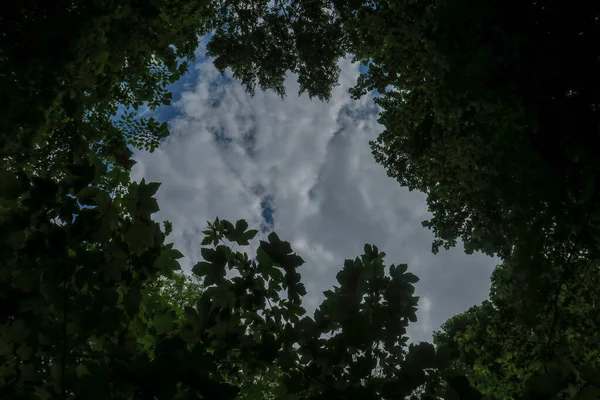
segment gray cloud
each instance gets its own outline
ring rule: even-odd
[[[381,132],[373,99],[366,97],[358,101],[351,100],[347,92],[358,76],[358,66],[346,60],[339,62],[342,69],[341,85],[335,89],[329,104],[291,95],[283,101],[272,93],[259,92],[251,99],[239,83],[231,79],[222,80],[209,59],[197,64],[198,80],[194,89],[183,93],[177,105],[180,116],[171,121],[172,134],[155,153],[137,152],[133,178],[163,182],[157,195],[161,209],[158,218],[173,221],[174,231],[170,238],[186,255],[183,265],[187,272],[200,258],[201,230],[216,217],[234,220],[245,217],[254,228],[269,226],[264,219],[266,203],[272,211],[274,229],[282,239],[289,241],[307,263],[300,270],[309,293],[305,306],[312,311],[322,301],[322,291],[330,289],[344,260],[361,254],[365,243],[374,244],[387,253],[387,264],[409,263],[409,269],[421,278],[416,291],[421,298],[418,323],[410,328],[412,340],[430,340],[432,331],[448,318],[483,300],[488,295],[490,274],[497,261],[479,254],[466,256],[460,247],[434,256],[431,252],[432,234],[420,224],[428,216],[424,194],[408,191],[386,175],[384,169],[373,160],[368,143]],[[291,75],[287,81],[287,93],[298,93],[298,86]]]

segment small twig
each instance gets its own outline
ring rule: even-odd
[[[293,30],[293,23],[286,10],[285,11],[285,6],[281,0],[278,1],[281,10],[282,10],[285,16],[288,21]]]

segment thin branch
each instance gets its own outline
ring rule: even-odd
[[[288,22],[292,28],[293,30],[293,23],[290,17],[285,9],[285,6],[281,0],[279,0],[278,3],[282,11]]]

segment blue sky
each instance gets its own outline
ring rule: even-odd
[[[421,278],[415,287],[420,298],[418,321],[408,330],[412,340],[431,340],[431,333],[450,317],[485,299],[489,291],[489,276],[497,261],[481,254],[465,255],[462,246],[436,255],[431,254],[432,234],[420,223],[429,216],[423,193],[409,191],[387,176],[382,166],[375,163],[368,144],[383,130],[377,122],[377,110],[371,94],[357,101],[349,99],[348,89],[354,85],[359,74],[359,67],[348,60],[340,60],[340,86],[335,89],[328,103],[297,96],[298,88],[296,78],[291,74],[286,81],[288,97],[283,100],[273,93],[258,92],[252,99],[236,79],[221,76],[208,58],[199,57],[182,80],[173,86],[174,105],[158,110],[157,116],[170,124],[171,134],[153,154],[136,150],[133,178],[163,182],[157,196],[161,210],[156,218],[173,222],[174,230],[169,238],[186,256],[181,264],[187,272],[200,258],[200,241],[207,222],[219,217],[234,221],[244,217],[253,229],[261,229],[259,240],[274,229],[283,240],[289,241],[294,249],[306,262],[300,271],[308,291],[305,306],[312,311],[323,299],[322,292],[331,288],[344,260],[362,254],[364,243],[374,244],[387,253],[387,264],[409,263],[409,270]],[[247,250],[252,253],[257,241]]]
[[[196,60],[188,60],[191,66],[181,79],[167,88],[173,94],[173,104],[177,104],[181,99],[183,93],[188,92],[193,89],[197,82],[199,77],[199,71],[192,66],[210,61],[201,51],[197,51],[197,56]],[[274,224],[273,206],[274,200],[272,195],[264,192],[264,188],[259,188],[262,197],[261,204],[261,213],[263,220],[260,225],[260,228],[263,233],[267,233],[273,230]],[[172,105],[168,106],[162,106],[153,111],[144,112],[145,116],[150,117],[151,116],[162,122],[169,122],[181,116],[181,109],[175,106]],[[233,141],[222,128],[213,132],[215,141],[220,143],[224,146]],[[211,82],[211,87],[230,84],[233,82],[233,78],[225,75],[220,75]],[[361,73],[368,71],[368,66],[362,64],[358,66],[358,71]],[[210,35],[202,39],[202,47],[206,44],[210,38]],[[219,106],[219,98],[213,99],[214,106]],[[249,142],[253,140],[252,135],[244,139]],[[373,95],[378,95],[374,91]],[[119,118],[120,114],[114,118]]]

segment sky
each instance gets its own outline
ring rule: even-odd
[[[387,176],[384,168],[374,161],[369,145],[383,129],[377,122],[377,109],[370,95],[355,102],[348,93],[359,75],[359,66],[347,60],[340,60],[340,82],[328,103],[297,96],[298,86],[295,76],[289,75],[286,82],[288,96],[283,100],[273,93],[257,91],[253,98],[246,94],[242,85],[229,74],[222,76],[199,48],[197,59],[183,78],[171,87],[175,101],[171,107],[163,107],[154,114],[169,123],[171,134],[154,153],[136,151],[132,179],[163,182],[156,196],[161,209],[155,219],[172,221],[174,230],[167,240],[187,256],[181,260],[183,270],[189,273],[193,265],[201,260],[200,245],[207,222],[219,217],[233,222],[244,217],[252,227],[261,231],[247,253],[252,256],[258,241],[274,230],[282,240],[288,241],[306,263],[298,269],[308,293],[303,303],[311,315],[323,299],[322,292],[336,284],[335,277],[345,260],[362,254],[365,243],[373,244],[386,253],[386,265],[404,263],[421,279],[416,285],[416,295],[420,297],[417,323],[411,325],[408,333],[412,342],[431,341],[431,334],[447,319],[486,299],[489,293],[491,271],[500,261],[481,254],[466,255],[461,244],[455,248],[435,255],[431,253],[432,233],[420,223],[429,217],[424,194],[404,188]]]

